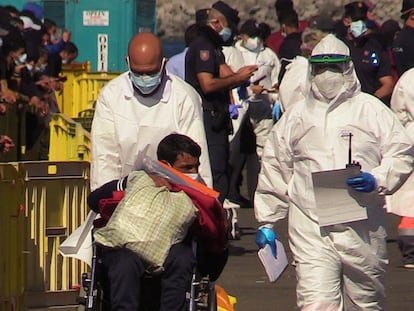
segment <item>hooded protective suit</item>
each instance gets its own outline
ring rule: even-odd
[[[297,287],[297,302],[301,310],[383,310],[385,294],[383,281],[387,262],[385,221],[382,195],[393,192],[411,172],[413,164],[413,144],[394,114],[378,99],[361,91],[351,62],[348,69],[343,73],[343,84],[334,98],[330,100],[325,99],[312,77],[310,91],[305,100],[292,105],[273,128],[265,145],[258,185],[255,197],[255,215],[258,222],[270,224],[289,216],[289,241],[295,263],[298,282]],[[311,172],[345,168],[348,158],[348,139],[342,134],[353,133],[352,144],[352,158],[361,164],[363,171],[372,173],[376,180],[378,188],[371,193],[372,199],[367,208],[368,219],[353,222],[321,227],[315,212],[315,201]],[[311,55],[326,54],[350,55],[345,44],[329,34],[314,49]]]

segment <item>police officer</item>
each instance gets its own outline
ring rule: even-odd
[[[232,31],[226,16],[232,16],[238,12],[221,1],[217,1],[209,11],[207,24],[199,27],[199,35],[190,45],[186,55],[186,81],[196,89],[202,98],[203,112],[203,118],[206,134],[213,178],[213,188],[220,192],[219,200],[223,202],[227,195],[228,189],[228,167],[229,147],[228,136],[231,132],[231,121],[229,113],[230,95],[230,89],[243,83],[250,78],[257,69],[257,65],[245,66],[234,73],[226,63],[222,50],[223,42],[228,39]]]
[[[367,28],[367,17],[368,9],[364,2],[360,1],[356,1],[345,5],[345,11],[343,21],[344,26],[348,29],[343,40],[348,44],[357,75],[361,84],[361,90],[375,96],[388,105],[394,85],[394,81],[392,75],[390,60],[385,50],[381,45],[374,37],[371,29]]]
[[[402,6],[401,13],[401,17],[404,21],[404,26],[398,36],[394,41],[393,46],[393,53],[395,61],[398,74],[399,78],[407,70],[414,67],[414,0],[404,0]]]

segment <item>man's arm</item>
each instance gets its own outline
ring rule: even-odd
[[[231,69],[225,64],[220,64],[220,75],[223,75],[223,77],[214,77],[213,74],[206,72],[199,72],[197,75],[198,80],[203,93],[207,94],[225,90],[229,90],[243,83],[250,78],[257,69],[257,65],[253,65],[245,66],[239,69],[236,73],[232,73]]]
[[[378,79],[381,85],[375,92],[374,94],[376,97],[381,99],[391,96],[394,86],[394,81],[392,77],[393,76],[384,76]]]

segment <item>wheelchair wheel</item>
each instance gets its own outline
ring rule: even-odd
[[[210,311],[217,311],[217,294],[214,283],[210,283],[209,286],[210,286],[209,290],[208,299],[208,306],[207,310]]]

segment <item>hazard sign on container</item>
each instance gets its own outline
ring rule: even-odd
[[[83,25],[86,26],[109,26],[109,11],[103,10],[86,10],[88,11],[83,11]]]

